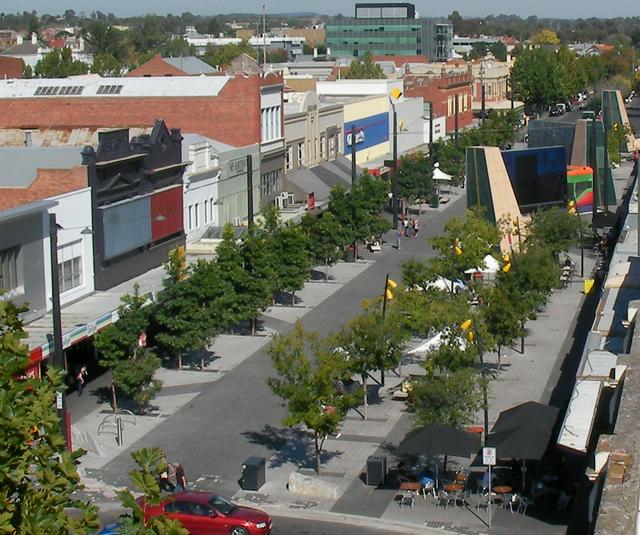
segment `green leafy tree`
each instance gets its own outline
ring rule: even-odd
[[[360,376],[363,386],[364,419],[367,419],[368,394],[368,380],[371,372],[378,370],[383,374],[385,369],[392,369],[399,365],[404,348],[409,336],[409,332],[402,328],[396,321],[383,317],[382,311],[372,303],[365,301],[363,305],[363,312],[351,320],[347,325],[336,337],[336,343],[340,352],[347,356],[349,369]]]
[[[479,209],[467,210],[465,219],[453,218],[448,221],[444,228],[444,235],[431,239],[431,245],[438,255],[430,262],[433,271],[452,281],[462,277],[465,270],[474,268],[483,265],[484,257],[496,249],[500,241],[500,234],[497,226],[486,220]]]
[[[141,334],[149,332],[151,307],[147,305],[148,297],[139,293],[139,286],[135,284],[133,294],[125,294],[121,299],[122,303],[118,309],[118,321],[112,324],[95,337],[95,345],[100,354],[100,365],[111,370],[112,405],[114,410],[118,407],[116,390],[120,389],[125,395],[131,397],[143,407],[160,389],[161,383],[153,378],[156,371],[160,365],[160,360],[150,351],[139,347],[139,338]]]
[[[200,353],[202,366],[204,358],[203,353],[217,332],[216,325],[220,316],[212,313],[208,305],[208,292],[210,288],[204,285],[203,279],[209,275],[204,273],[206,266],[199,266],[198,278],[193,279],[193,269],[186,268],[183,249],[173,249],[169,256],[169,261],[165,264],[166,276],[163,282],[163,290],[159,293],[155,316],[157,326],[156,343],[163,353],[176,359],[178,370],[182,366],[182,356],[191,351]],[[209,278],[205,279],[216,287],[217,280],[214,273],[212,282]]]
[[[251,322],[251,330],[255,335],[257,319],[260,313],[266,310],[270,304],[275,290],[274,284],[276,273],[275,265],[276,261],[273,249],[273,239],[267,231],[254,225],[249,230],[243,239],[240,250],[246,274],[245,289],[247,304],[247,314]]]
[[[325,268],[324,277],[326,282],[329,277],[329,267],[337,262],[342,257],[342,249],[348,242],[347,234],[344,228],[337,219],[331,212],[327,212],[323,216],[319,218],[306,214],[301,223],[302,228],[306,228],[308,237],[308,250],[312,264],[323,264]]]
[[[244,40],[239,44],[234,44],[224,45],[217,47],[208,47],[203,60],[215,67],[221,67],[230,65],[232,61],[244,53],[254,58],[256,57],[256,50],[245,41]]]
[[[106,77],[121,77],[124,73],[124,65],[119,61],[110,53],[101,53],[103,54],[94,55],[94,59],[91,68],[91,72]]]
[[[535,46],[542,45],[556,45],[560,43],[560,41],[557,35],[553,30],[547,29],[542,29],[533,35],[532,35],[530,39],[531,43]]]
[[[61,51],[53,50],[45,55],[41,60],[36,63],[34,70],[34,74],[39,77],[46,78],[65,78],[69,76],[85,74],[89,71],[89,66],[81,61],[73,60],[71,49],[65,46]]]
[[[532,244],[541,243],[545,245],[553,255],[557,258],[562,251],[567,251],[579,243],[579,220],[565,209],[557,207],[553,207],[549,209],[536,211],[533,215],[530,222],[527,227],[527,243]]]
[[[196,46],[189,44],[183,37],[174,37],[169,39],[159,47],[158,52],[164,57],[171,57],[196,56]]]
[[[98,20],[91,21],[84,29],[82,33],[94,56],[109,55],[119,62],[123,62],[127,54],[127,33],[118,29],[104,21]]]
[[[142,494],[142,503],[139,503],[133,493],[128,489],[117,491],[118,496],[124,507],[131,510],[120,516],[121,527],[118,531],[125,535],[188,535],[188,530],[181,525],[179,521],[170,519],[163,515],[155,516],[146,521],[145,516],[145,507],[159,505],[163,499],[159,483],[159,476],[168,466],[161,449],[154,447],[133,451],[131,455],[137,466],[130,474],[134,490]]]
[[[22,342],[26,335],[20,315],[26,313],[26,307],[17,307],[10,301],[0,300],[0,353],[2,360],[0,371],[0,416],[2,420],[0,459],[0,533],[56,535],[62,533],[92,533],[99,525],[95,506],[81,500],[77,493],[83,488],[76,468],[85,451],[67,452],[60,428],[60,421],[55,411],[56,393],[64,390],[61,372],[50,368],[44,378],[34,378],[27,375],[30,364],[27,345]]]
[[[272,391],[285,402],[287,414],[283,421],[284,425],[291,426],[302,423],[314,434],[315,469],[319,474],[321,465],[321,454],[326,436],[337,431],[349,408],[357,406],[355,396],[340,392],[336,387],[336,382],[348,376],[345,360],[339,352],[333,351],[313,333],[306,332],[299,321],[289,333],[275,335],[266,352],[271,358],[277,376],[268,378],[267,382]]]
[[[511,73],[512,84],[514,93],[527,104],[537,106],[539,110],[543,107],[565,100],[569,96],[571,87],[567,70],[565,65],[561,63],[555,53],[543,47],[528,49],[517,58]]]
[[[344,74],[344,78],[351,79],[384,79],[385,75],[381,67],[375,63],[373,56],[370,52],[366,52],[361,60],[353,60],[350,65],[348,71]]]
[[[421,151],[414,154],[402,156],[397,171],[397,179],[398,193],[401,198],[406,199],[411,205],[419,198],[422,206],[422,201],[428,198],[433,189],[432,173],[433,169],[431,164],[430,157],[425,153]]]
[[[277,228],[273,238],[273,248],[276,260],[274,265],[276,274],[276,290],[291,293],[291,305],[295,304],[295,292],[301,290],[304,286],[304,282],[309,278],[310,261],[307,244],[307,239],[302,228],[296,225],[287,224]]]
[[[483,340],[484,348],[497,351],[498,365],[498,372],[501,368],[502,349],[514,343],[517,338],[526,335],[522,321],[522,313],[520,307],[520,303],[514,302],[512,294],[503,285],[499,284],[482,293],[482,305],[480,310],[481,316],[487,335]]]

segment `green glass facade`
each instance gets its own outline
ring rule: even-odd
[[[342,17],[331,20],[326,27],[326,37],[327,47],[331,49],[332,54],[339,57],[362,57],[367,51],[375,55],[425,55],[432,61],[446,61],[451,55],[453,30],[449,22],[432,19],[374,18],[350,18]]]

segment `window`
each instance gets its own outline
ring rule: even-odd
[[[209,201],[210,213],[210,219],[213,223],[214,219],[214,199],[212,198],[211,197]]]
[[[261,175],[260,180],[260,191],[261,197],[267,197],[275,193],[279,190],[279,182],[280,170],[273,170],[275,171],[268,172]]]
[[[18,265],[20,249],[16,247],[0,251],[0,288],[9,293],[20,289],[20,286]]]
[[[83,285],[82,262],[82,239],[58,248],[58,279],[60,292],[63,293],[79,286]]]
[[[208,223],[209,217],[209,201],[207,200],[205,200],[204,205],[204,222],[205,224]]]
[[[329,152],[330,156],[333,156],[335,153],[336,145],[335,140],[336,142],[336,138],[335,136],[331,136],[330,138],[329,136]]]
[[[286,170],[291,170],[293,167],[293,148],[290,144],[286,150],[286,162],[285,160],[286,166]]]
[[[193,222],[193,206],[190,205],[188,208],[188,226],[189,230],[193,230],[194,227]]]
[[[194,218],[195,228],[199,227],[199,203],[196,203],[194,209]]]
[[[320,156],[322,159],[326,159],[327,145],[326,147],[327,142],[326,137],[325,135],[321,135],[320,140]]]
[[[298,143],[298,165],[300,166],[304,165],[305,156],[304,143],[305,142],[302,142]]]

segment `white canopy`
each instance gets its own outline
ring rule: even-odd
[[[421,343],[421,344],[407,353],[410,355],[417,355],[424,356],[430,352],[435,350],[445,343],[446,337],[450,334],[446,331],[442,331]],[[456,341],[461,349],[465,349],[466,345],[465,341],[460,337],[456,337]]]
[[[442,276],[438,276],[435,280],[427,284],[426,289],[438,289],[444,291],[451,291],[452,287],[452,281]],[[454,281],[453,284],[454,292],[460,291],[465,289],[464,284],[460,281]]]
[[[495,258],[488,254],[484,257],[483,262],[483,267],[472,268],[464,271],[468,274],[473,273],[495,273],[499,271],[500,267],[499,262]]]
[[[432,176],[434,180],[439,180],[450,181],[452,180],[452,176],[444,172],[437,167],[433,170],[433,172]]]

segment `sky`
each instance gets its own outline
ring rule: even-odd
[[[505,14],[514,14],[523,17],[534,15],[539,17],[572,18],[634,16],[639,14],[635,0],[615,0],[611,3],[600,0],[560,0],[459,0],[435,2],[413,1],[420,16],[445,16],[457,9],[463,17]],[[107,2],[95,0],[0,0],[0,12],[12,13],[35,10],[39,13],[60,14],[66,9],[71,9],[88,14],[95,10],[113,13],[118,16],[141,15],[147,13],[165,14],[170,12],[176,14],[186,11],[201,15],[209,15],[232,12],[254,13],[262,11],[262,0],[190,0],[186,2],[162,0],[111,0]],[[341,13],[352,17],[355,3],[342,0],[324,0],[320,3],[312,0],[264,0],[267,12],[277,13],[318,11],[325,14]]]

